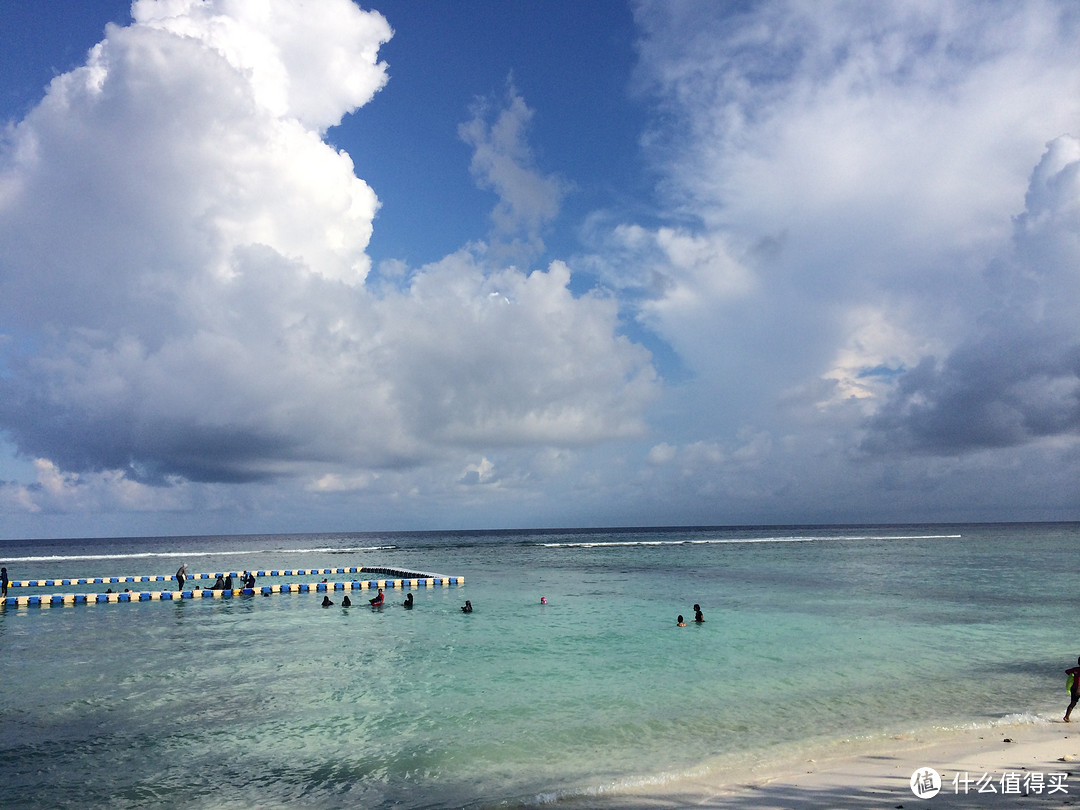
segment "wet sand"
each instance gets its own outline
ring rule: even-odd
[[[1053,808],[1080,806],[1080,721],[1067,724],[1060,720],[1004,725],[941,733],[932,739],[901,738],[866,753],[818,761],[809,759],[736,778],[720,774],[663,785],[654,785],[568,801],[565,807],[625,808],[629,810],[654,810],[660,808],[688,808],[782,810],[824,810],[828,808],[933,808],[943,810],[966,808],[1042,807]],[[932,767],[940,776],[941,786],[936,796],[919,798],[910,786],[913,772]]]

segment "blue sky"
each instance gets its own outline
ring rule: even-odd
[[[291,3],[187,0],[42,4],[18,1],[0,7],[0,463],[0,536],[19,537],[558,526],[1080,519],[1080,24],[1070,2],[991,3],[391,2],[362,8],[344,0]]]

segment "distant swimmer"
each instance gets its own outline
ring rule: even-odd
[[[677,616],[677,626],[679,627],[683,627],[687,626],[682,615]]]
[[[546,605],[547,601],[546,596],[541,596],[540,600],[540,604],[542,605]]]
[[[178,589],[182,591],[184,586],[184,583],[186,579],[187,565],[183,564],[176,573],[175,577],[178,583]]]
[[[345,595],[342,600],[341,605],[344,607],[350,607],[352,604],[350,599],[348,595]]]
[[[1070,692],[1070,701],[1063,719],[1066,722],[1071,722],[1070,717],[1072,711],[1080,700],[1080,657],[1078,657],[1078,666],[1066,670],[1067,680],[1067,686]]]
[[[223,587],[227,590],[233,590],[233,579],[231,573],[225,578]]]
[[[211,589],[214,590],[223,590],[225,587],[224,579],[220,573]]]
[[[403,607],[407,609],[411,609],[414,603],[413,600],[413,595],[411,592],[406,595],[405,601],[402,604]]]
[[[323,602],[322,603],[322,607],[326,607],[333,606],[334,602],[330,600],[328,596],[324,596]]]
[[[695,617],[694,621],[699,624],[704,622],[703,614],[698,603],[694,605]]]
[[[469,613],[473,612],[473,608],[470,600],[466,600],[465,605],[461,607],[462,613]]]
[[[382,588],[379,588],[378,591],[377,596],[369,600],[372,607],[381,607],[384,602],[384,593]]]

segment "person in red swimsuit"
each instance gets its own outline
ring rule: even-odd
[[[374,607],[379,607],[383,605],[384,600],[384,596],[383,589],[379,587],[377,596],[369,600],[369,603]]]

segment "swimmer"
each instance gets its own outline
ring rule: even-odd
[[[352,603],[348,595],[345,595],[342,600],[341,605],[344,607],[350,607]]]
[[[326,607],[333,606],[334,603],[330,600],[328,596],[324,596],[323,602],[322,603],[322,607]]]
[[[679,615],[677,619],[677,626],[679,627],[683,627],[687,626],[682,615]]]
[[[695,617],[694,621],[699,624],[704,622],[703,614],[698,603],[694,605]]]
[[[546,605],[547,601],[546,596],[541,596],[540,603],[542,605]]]
[[[462,613],[469,613],[474,612],[470,600],[466,600],[465,605],[461,607]]]
[[[402,604],[403,608],[410,609],[413,607],[413,595],[410,591],[407,595],[404,602]]]
[[[377,596],[369,600],[370,605],[373,607],[381,607],[384,602],[384,594],[382,588],[378,588]]]

